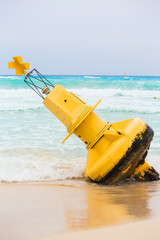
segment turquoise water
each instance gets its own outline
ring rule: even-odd
[[[23,82],[24,77],[10,76],[0,76],[0,133],[0,181],[52,181],[57,180],[83,177],[84,173],[87,154],[84,144],[79,141],[75,136],[71,136],[63,145],[61,143],[67,134],[64,126],[46,109],[42,103],[42,99]],[[151,77],[141,76],[137,77],[107,76],[45,76],[55,85],[60,84],[68,90],[73,92],[89,104],[93,105],[101,98],[103,99],[96,109],[95,112],[106,121],[114,122],[130,118],[139,117],[152,127],[155,133],[154,139],[151,146],[147,160],[156,170],[160,171],[160,126],[159,122],[160,116],[160,77]]]

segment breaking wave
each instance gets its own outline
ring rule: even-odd
[[[84,78],[93,79],[100,79],[100,77],[96,76],[83,76]]]
[[[84,88],[78,89],[67,89],[73,92],[89,104],[93,105],[102,97],[102,101],[97,109],[112,111],[136,112],[139,113],[160,113],[160,100],[159,95],[160,97],[160,91],[156,91],[152,90],[153,91],[133,90],[126,90],[109,88],[99,89]],[[0,102],[0,111],[32,111],[37,110],[35,111],[40,111],[44,108],[42,104],[42,99],[31,90],[29,89],[9,89],[7,90],[1,89],[0,92],[1,97]]]

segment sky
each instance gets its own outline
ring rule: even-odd
[[[55,75],[59,74],[72,75],[123,75],[125,72],[128,75],[145,75],[160,76],[160,0],[60,0],[0,0],[0,75],[7,74],[14,74],[14,70],[8,68],[8,62],[11,61],[13,56],[22,56],[24,62],[30,62],[30,69],[37,68],[41,73]]]

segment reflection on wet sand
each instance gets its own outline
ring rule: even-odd
[[[67,180],[63,181],[58,181],[53,184],[0,184],[0,212],[1,216],[0,221],[0,239],[32,240],[44,237],[53,234],[73,230],[82,229],[86,229],[118,224],[125,222],[147,218],[153,215],[160,214],[160,209],[159,205],[160,199],[160,183],[138,183],[126,184],[119,186],[102,186],[95,184],[85,182],[82,180]]]
[[[75,198],[75,202],[79,201],[79,207],[77,208],[73,205],[66,209],[66,221],[69,229],[74,229],[99,227],[121,223],[125,221],[132,220],[147,218],[151,215],[151,210],[148,206],[148,202],[157,188],[157,185],[145,183],[131,183],[129,184],[125,184],[118,186],[108,186],[90,185],[83,189],[83,200]]]

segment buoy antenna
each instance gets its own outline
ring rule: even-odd
[[[54,85],[46,78],[39,72],[35,69],[35,68],[28,73],[29,72],[25,71],[29,69],[29,63],[23,63],[22,60],[22,56],[17,56],[12,58],[15,61],[8,62],[8,68],[16,69],[15,70],[15,74],[17,75],[21,75],[26,74],[24,81],[30,88],[34,91],[43,99],[45,98],[44,95],[48,95],[50,92],[51,91],[50,88],[54,88]]]

